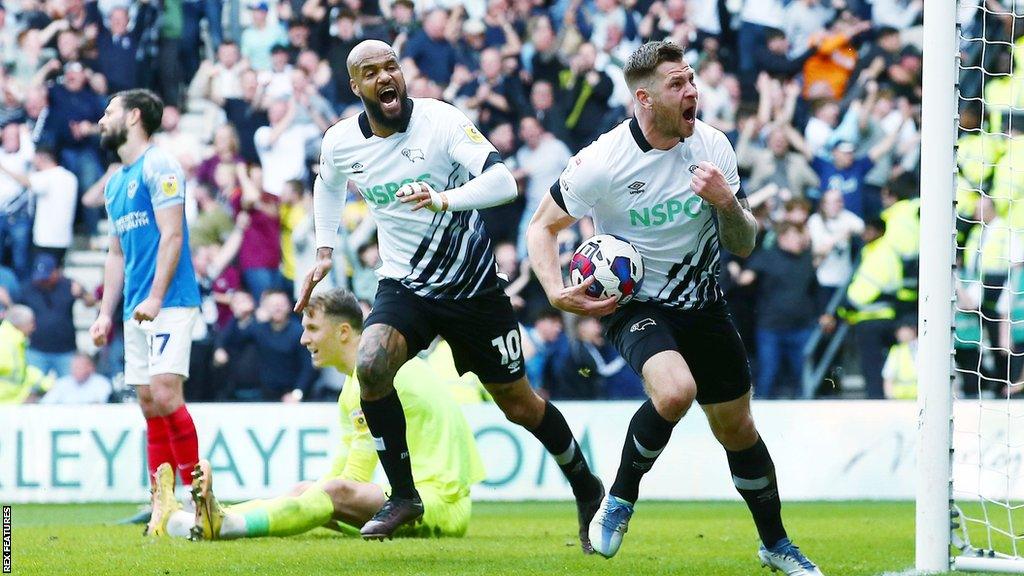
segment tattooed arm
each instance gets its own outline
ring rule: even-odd
[[[735,198],[731,204],[724,208],[716,207],[719,224],[719,233],[722,246],[731,253],[744,258],[750,255],[755,246],[756,239],[757,225],[746,198]]]
[[[710,162],[701,162],[693,174],[691,185],[695,193],[714,207],[717,213],[719,234],[722,246],[731,253],[741,257],[748,257],[755,247],[757,224],[751,212],[746,198],[738,198],[733,192],[720,169]]]

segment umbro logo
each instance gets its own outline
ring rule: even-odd
[[[641,331],[645,330],[648,326],[656,325],[656,323],[653,319],[649,318],[645,318],[633,324],[630,328],[630,333],[634,332]]]
[[[509,373],[513,373],[520,369],[521,361],[517,360],[509,363],[508,367]]]
[[[645,190],[646,183],[641,181],[634,181],[627,187],[630,194],[639,194],[644,192]]]
[[[353,174],[360,174],[364,172],[366,167],[362,164],[358,162],[357,162],[353,164],[352,163],[351,169]]]
[[[425,156],[422,150],[417,148],[414,149],[406,148],[401,150],[401,154],[409,160],[409,161],[414,163],[419,160],[425,160]]]

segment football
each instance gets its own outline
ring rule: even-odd
[[[570,264],[570,278],[573,285],[579,285],[592,275],[596,279],[587,290],[588,295],[598,298],[615,297],[620,305],[629,302],[639,290],[644,276],[644,267],[642,258],[635,248],[627,241],[609,234],[599,234],[586,240],[576,249]]]

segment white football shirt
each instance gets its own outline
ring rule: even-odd
[[[78,180],[74,174],[61,166],[56,166],[45,170],[34,172],[29,175],[30,186],[36,202],[35,210],[37,215],[33,222],[33,243],[37,246],[51,248],[69,248],[73,241],[73,223],[77,198]]]
[[[592,214],[597,233],[612,234],[630,242],[644,258],[645,275],[637,300],[652,301],[683,309],[696,309],[721,300],[723,295],[717,281],[719,262],[719,244],[716,219],[712,208],[690,189],[692,172],[701,161],[711,162],[721,170],[733,191],[742,197],[734,150],[723,133],[697,119],[694,134],[669,150],[654,149],[644,136],[636,120],[631,119],[612,129],[572,158],[551,191],[553,198],[567,213],[576,218]]]
[[[342,120],[330,128],[324,136],[321,153],[320,177],[331,189],[344,190],[348,181],[353,182],[373,212],[378,228],[378,245],[382,264],[377,272],[379,277],[397,280],[420,296],[445,299],[466,298],[499,289],[491,243],[477,210],[433,213],[428,208],[413,212],[410,204],[402,204],[395,195],[402,185],[416,181],[428,182],[436,191],[451,190],[481,173],[492,153],[497,159],[497,152],[463,113],[447,103],[433,99],[413,98],[407,128],[383,139],[373,134],[365,113]]]

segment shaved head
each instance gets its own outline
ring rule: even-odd
[[[404,129],[412,109],[412,101],[408,98],[406,84],[396,53],[390,45],[378,40],[366,40],[356,45],[350,53],[346,62],[350,78],[350,86],[354,94],[360,98],[373,127],[381,135]]]
[[[393,56],[397,61],[397,55],[392,47],[388,44],[379,40],[370,39],[359,43],[352,49],[347,59],[346,63],[350,77],[355,77],[356,73],[360,68],[363,62],[378,57],[388,55]]]

